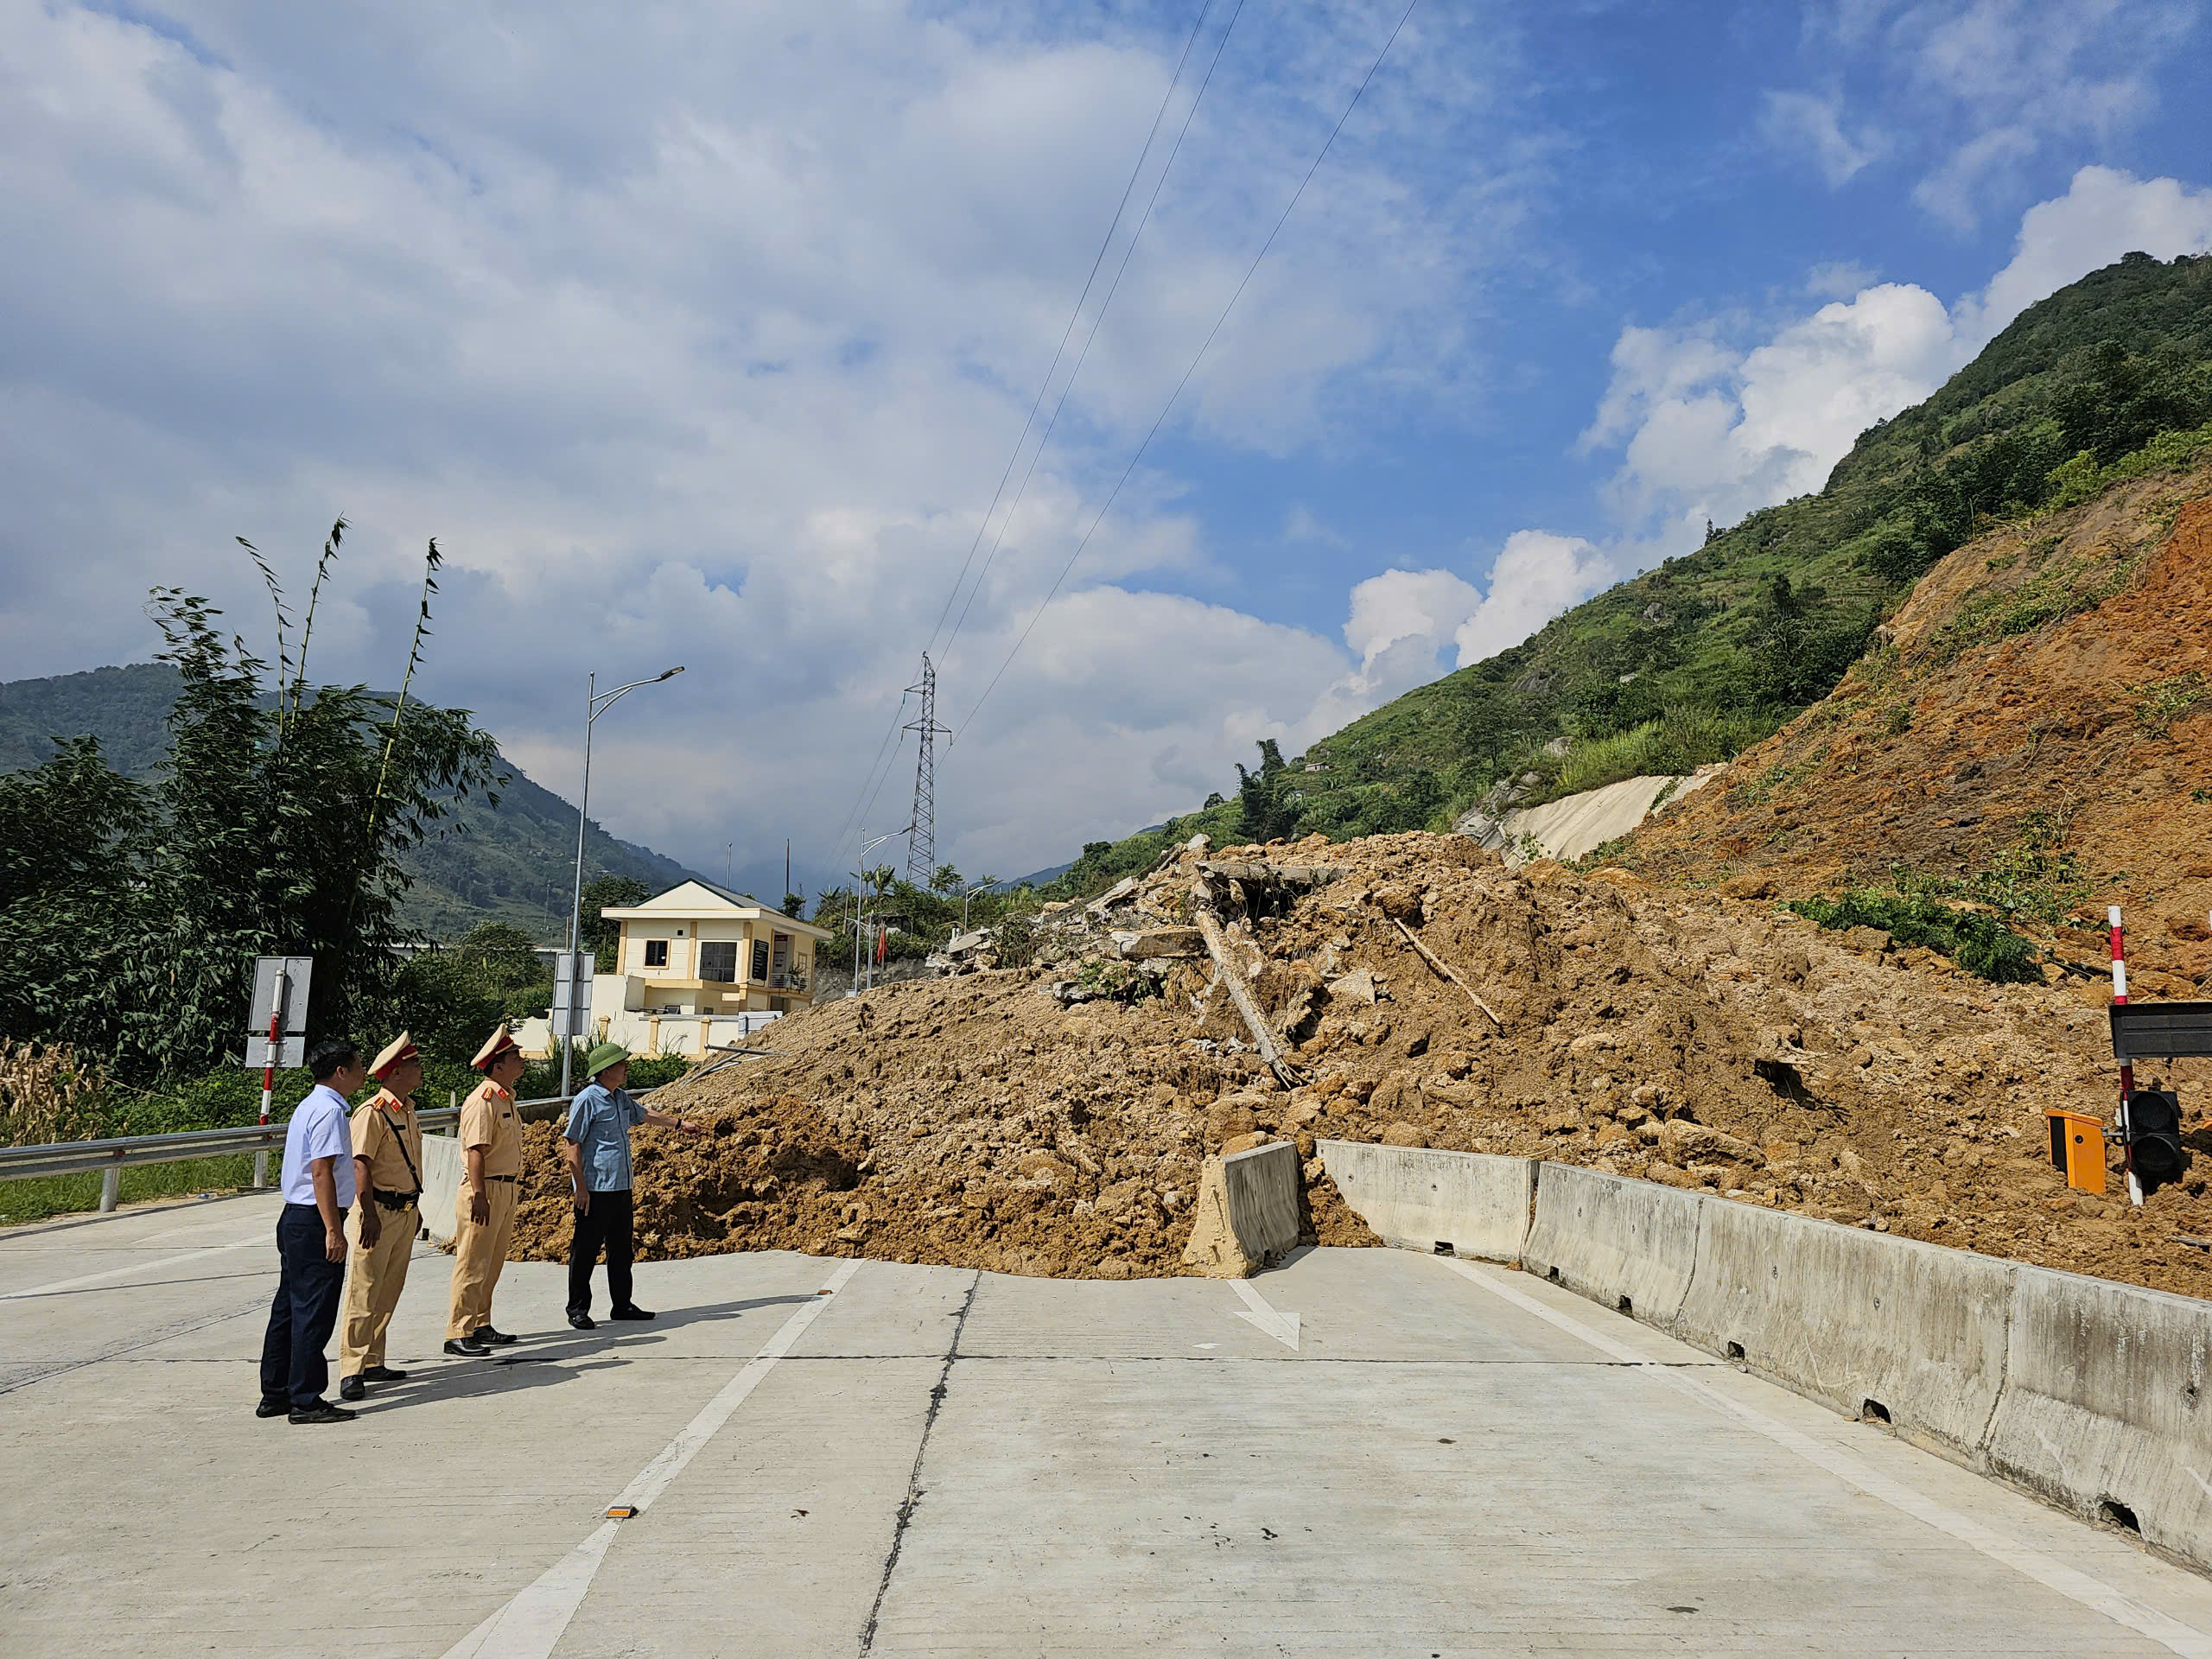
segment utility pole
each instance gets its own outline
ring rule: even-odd
[[[935,719],[936,673],[926,652],[923,654],[920,682],[907,691],[920,697],[919,718],[901,728],[918,734],[919,741],[912,817],[908,827],[910,844],[906,878],[914,887],[929,889],[935,869],[933,790],[934,786],[934,737],[940,734],[950,735],[950,728],[939,725]]]

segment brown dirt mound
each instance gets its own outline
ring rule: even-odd
[[[1988,986],[1920,951],[1902,956],[1725,896],[1658,891],[1618,870],[1583,878],[1545,864],[1514,874],[1464,838],[1414,835],[1252,850],[1245,858],[1333,867],[1311,891],[1234,884],[1246,912],[1227,929],[1240,973],[1277,1032],[1289,1033],[1297,1086],[1285,1088],[1244,1045],[1245,1031],[1204,957],[1150,963],[1159,995],[1066,1002],[1076,963],[1113,959],[1116,942],[1187,922],[1203,854],[1190,850],[1106,909],[1058,914],[1046,953],[1063,964],[911,982],[785,1018],[766,1033],[778,1055],[671,1086],[658,1102],[715,1123],[711,1141],[638,1135],[639,1242],[648,1258],[772,1247],[1079,1277],[1178,1274],[1202,1156],[1255,1131],[1294,1139],[1306,1162],[1315,1232],[1325,1243],[1372,1242],[1320,1173],[1315,1136],[1545,1156],[1995,1254],[2199,1294],[2212,1292],[2212,1258],[2174,1236],[2212,1235],[2202,1180],[2156,1194],[2146,1210],[2067,1192],[2046,1160],[2045,1107],[2106,1110],[2113,1090],[2101,1013],[2064,988]],[[534,1130],[517,1252],[558,1256],[569,1238],[565,1188],[547,1130]],[[1408,945],[1401,920],[1497,1012],[1493,1021]]]

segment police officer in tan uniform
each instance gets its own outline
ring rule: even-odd
[[[353,1110],[351,1129],[359,1199],[353,1211],[348,1278],[340,1319],[340,1395],[348,1402],[363,1399],[367,1383],[402,1381],[407,1373],[384,1365],[387,1330],[405,1282],[411,1251],[418,1232],[422,1137],[411,1098],[424,1079],[420,1053],[404,1032],[374,1058],[368,1071],[382,1086],[372,1099]]]
[[[521,1123],[512,1092],[525,1067],[521,1052],[504,1023],[484,1044],[471,1063],[487,1077],[462,1105],[459,1136],[465,1157],[464,1179],[456,1199],[455,1257],[445,1353],[478,1358],[518,1338],[491,1325],[492,1298],[506,1255],[513,1224],[521,1160]]]

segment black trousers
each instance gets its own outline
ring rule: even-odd
[[[588,1212],[575,1216],[569,1268],[568,1311],[571,1313],[588,1313],[591,1301],[591,1274],[603,1248],[606,1256],[611,1307],[620,1310],[632,1306],[632,1191],[624,1189],[590,1192]]]
[[[303,1410],[320,1402],[329,1378],[324,1351],[340,1313],[345,1263],[325,1259],[325,1225],[317,1205],[287,1203],[277,1223],[276,1236],[281,1264],[281,1278],[273,1300],[261,1361],[260,1385],[263,1400]],[[340,1210],[341,1226],[347,1211]]]

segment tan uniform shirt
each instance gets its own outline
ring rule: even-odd
[[[370,1179],[377,1192],[403,1196],[421,1192],[422,1133],[411,1103],[382,1089],[372,1100],[354,1109],[351,1122],[353,1147],[356,1156],[371,1160]]]
[[[512,1095],[488,1078],[471,1093],[461,1107],[459,1139],[464,1152],[474,1147],[484,1147],[483,1169],[486,1178],[518,1176],[521,1171],[522,1150],[521,1122]]]

